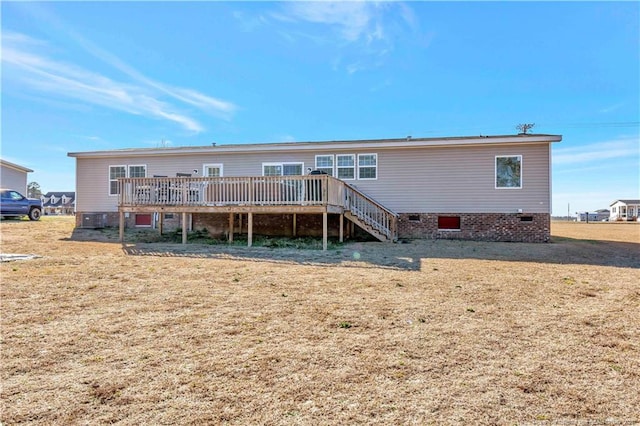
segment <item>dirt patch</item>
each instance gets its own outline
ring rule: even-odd
[[[0,263],[2,316],[1,419],[2,424],[400,424],[541,424],[611,422],[634,424],[640,421],[640,345],[639,228],[636,224],[552,225],[552,244],[488,243],[452,241],[409,241],[405,244],[349,243],[327,251],[191,244],[145,243],[129,240],[123,246],[103,231],[73,231],[73,218],[44,218],[39,222],[18,221],[0,222],[3,253],[33,253],[42,257],[26,262]]]

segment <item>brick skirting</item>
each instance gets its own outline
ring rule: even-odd
[[[550,238],[550,215],[538,213],[530,214],[472,213],[401,213],[398,222],[398,238],[479,240],[484,241],[536,242],[548,242]],[[293,236],[293,214],[254,214],[254,235]],[[193,214],[192,225],[194,229],[206,229],[213,238],[227,236],[229,215],[225,213],[207,214]],[[322,237],[322,214],[297,214],[296,219],[296,236]],[[446,230],[438,229],[438,217],[459,218],[460,228],[455,230]],[[339,215],[331,213],[328,217],[328,236],[335,237],[339,236]],[[234,233],[247,233],[247,215],[243,213],[242,218],[237,214],[234,222]],[[117,212],[104,213],[104,227],[119,227],[119,216]],[[165,219],[165,229],[170,230],[181,226],[181,213]],[[135,214],[131,212],[125,220],[125,227],[130,228],[135,227]],[[82,227],[83,213],[76,213],[76,227]],[[345,219],[345,236],[349,235],[349,220]],[[360,232],[356,226],[356,235],[365,235],[364,231]]]
[[[528,242],[548,242],[550,238],[550,215],[539,213],[530,214],[476,213],[404,213],[399,215],[398,228],[399,238],[453,239],[491,241]],[[438,229],[438,217],[459,217],[460,225],[460,230],[446,230]]]
[[[89,228],[93,227],[91,222],[99,223],[102,225],[98,227],[119,227],[119,212],[101,212],[97,213],[93,212],[77,212],[75,217],[76,227],[81,228],[85,227]],[[181,226],[181,213],[165,213],[164,225],[164,229],[169,230],[175,229]],[[135,217],[136,213],[130,213],[125,215],[125,228],[132,228],[136,227],[135,222]],[[90,218],[96,215],[100,216],[100,218],[93,221]],[[84,219],[89,221],[87,223],[83,223]],[[152,213],[138,213],[147,215]],[[88,215],[90,219],[86,219]]]

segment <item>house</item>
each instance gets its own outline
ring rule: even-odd
[[[624,200],[617,200],[610,204],[610,214],[609,221],[637,221],[640,216],[640,199],[626,199]]]
[[[12,189],[22,193],[23,195],[27,196],[27,179],[28,173],[32,173],[33,170],[7,161],[3,159],[0,159],[0,187],[8,189]]]
[[[272,235],[322,235],[325,244],[328,235],[343,238],[361,229],[384,241],[402,238],[442,238],[503,241],[547,242],[550,238],[551,189],[551,143],[562,141],[560,135],[520,134],[500,136],[422,138],[216,145],[206,146],[131,149],[69,153],[76,161],[76,226],[119,226],[121,239],[126,226],[152,226],[161,229],[170,225],[182,227],[184,243],[188,229],[206,229],[211,235],[224,235],[232,240],[234,233],[246,233],[250,246],[253,233]]]
[[[577,212],[577,222],[594,222],[609,221],[610,211],[606,209],[600,209],[593,212]]]
[[[43,203],[44,214],[49,215],[73,215],[75,211],[75,192],[71,191],[66,192],[48,192],[40,197]]]

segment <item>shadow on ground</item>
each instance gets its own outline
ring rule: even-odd
[[[128,233],[122,246],[124,253],[131,256],[179,257],[242,260],[247,261],[351,267],[369,267],[413,271],[420,270],[421,264],[429,259],[468,259],[559,264],[575,264],[632,268],[640,268],[640,244],[610,241],[586,240],[561,237],[553,237],[551,243],[519,243],[442,240],[411,240],[396,244],[373,242],[349,242],[334,245],[325,252],[317,249],[253,247],[238,245],[189,243],[185,245],[166,241],[145,241],[145,238],[157,239],[157,235],[146,233]],[[68,240],[113,243],[120,244],[117,240],[117,230],[97,230],[75,229]]]

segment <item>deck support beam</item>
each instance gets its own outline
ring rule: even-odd
[[[186,244],[187,242],[187,217],[188,213],[184,212],[182,214],[182,244]]]
[[[159,212],[158,215],[158,225],[159,235],[162,236],[163,232],[164,218],[164,214],[163,212]]]
[[[339,241],[341,244],[344,240],[344,214],[340,214],[339,219]]]
[[[323,251],[327,251],[328,231],[328,216],[327,212],[323,212]]]
[[[124,241],[124,229],[125,213],[122,211],[120,211],[119,214],[119,241],[122,242]]]
[[[229,225],[228,242],[231,243],[233,242],[234,226],[234,218],[235,214],[233,213],[229,213]]]
[[[293,213],[292,234],[293,235],[291,236],[296,237],[297,231],[297,214],[295,213]]]
[[[246,215],[248,215],[248,247],[252,247],[253,231],[253,213],[250,212]]]

